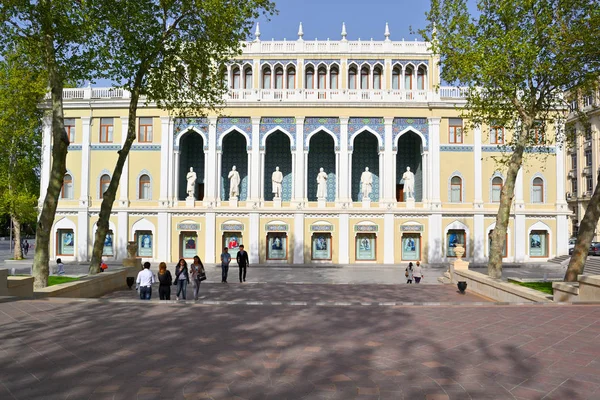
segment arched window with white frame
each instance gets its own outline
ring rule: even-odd
[[[322,66],[318,68],[318,72],[317,89],[327,89],[326,85],[327,75],[326,67]]]
[[[417,74],[417,90],[423,90],[425,89],[426,75],[426,68],[422,65],[418,67]]]
[[[404,85],[403,89],[406,90],[413,90],[413,67],[408,65],[405,69],[404,74]]]
[[[338,89],[338,81],[339,71],[337,66],[332,66],[330,69],[330,83],[329,88],[332,89]]]
[[[450,185],[450,193],[449,198],[450,202],[455,203],[461,203],[463,200],[463,181],[461,177],[457,175],[451,176]]]
[[[501,198],[501,192],[503,184],[503,180],[500,176],[496,176],[492,179],[491,198],[491,202],[494,203],[499,203]]]
[[[103,199],[103,196],[106,191],[109,187],[111,178],[108,174],[103,174],[100,179],[99,199]]]
[[[361,87],[359,87],[363,90],[369,89],[369,78],[370,72],[368,67],[364,65],[361,69],[360,75],[361,74],[360,79]]]
[[[283,68],[279,66],[275,68],[275,89],[283,89]]]
[[[271,89],[271,70],[270,66],[264,66],[262,70],[262,89]]]
[[[355,66],[350,66],[350,67],[348,71],[348,89],[351,90],[355,90],[357,87],[357,71]]]
[[[401,69],[399,66],[395,66],[392,71],[392,89],[395,90],[399,90],[400,88]]]
[[[61,191],[61,198],[64,199],[73,199],[74,195],[73,188],[73,182],[72,175],[68,173],[67,172],[64,176],[63,181],[63,185]]]
[[[148,174],[143,174],[139,177],[138,198],[141,200],[151,200],[152,198],[151,185],[151,180]]]
[[[244,89],[252,89],[253,85],[253,78],[252,67],[248,66],[244,68]]]
[[[232,70],[232,81],[231,88],[235,90],[240,89],[241,87],[241,76],[239,67],[235,66]]]
[[[287,81],[286,88],[289,89],[295,89],[296,87],[296,83],[295,81],[296,75],[294,66],[289,66],[287,69]]]
[[[532,180],[531,193],[531,203],[544,203],[545,199],[544,198],[544,181],[542,177],[538,176]]]
[[[305,89],[314,89],[314,69],[311,65],[306,67],[305,76]]]
[[[377,89],[375,90],[381,89],[382,73],[382,71],[381,66],[375,66],[373,70],[373,89]]]

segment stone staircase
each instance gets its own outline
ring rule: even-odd
[[[570,258],[572,256],[566,255],[562,255],[564,256],[559,256],[552,259],[548,260],[548,262],[559,264],[562,264],[562,262]]]
[[[451,278],[449,270],[445,272],[443,276],[439,277],[438,278],[438,282],[442,283],[443,284],[450,284],[451,282]]]
[[[584,270],[584,274],[587,275],[600,275],[600,257],[598,256],[588,256],[588,257],[585,264]]]

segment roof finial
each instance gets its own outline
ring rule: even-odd
[[[303,40],[303,34],[304,36],[303,30],[302,23],[301,21],[299,25],[298,36],[298,40]]]
[[[347,34],[345,24],[343,21],[342,26],[342,30],[341,34],[342,38],[342,41],[346,41],[347,40],[346,38]]]
[[[256,41],[260,41],[260,35],[261,35],[260,31],[259,22],[257,22],[256,26],[255,35],[255,39]]]
[[[385,41],[390,41],[389,36],[390,38],[390,35],[389,26],[387,22],[386,23],[384,37],[385,35]]]

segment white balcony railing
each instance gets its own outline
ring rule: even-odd
[[[427,42],[419,41],[376,41],[372,40],[364,41],[348,41],[316,40],[276,41],[259,41],[245,42],[243,45],[243,54],[321,54],[388,54],[392,53],[400,55],[409,54],[420,54],[427,55],[431,54],[430,46]]]

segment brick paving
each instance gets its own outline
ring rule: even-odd
[[[0,302],[0,399],[314,399],[422,399],[435,400],[470,399],[600,399],[600,307],[587,305],[530,305],[514,306],[470,304],[447,286],[448,293],[428,292],[430,300],[453,296],[464,304],[411,305],[278,305],[171,304],[138,301],[53,299]],[[327,288],[288,284],[284,287],[262,287],[260,292],[273,293],[274,299],[293,294],[293,298],[329,292],[331,299],[349,298],[351,289],[368,299],[392,296],[389,286],[371,285],[331,285]],[[394,288],[400,299],[423,296],[424,290],[443,286],[409,287],[405,285]]]

